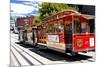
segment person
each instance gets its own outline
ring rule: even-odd
[[[32,34],[33,46],[35,43],[35,37],[34,30]]]
[[[36,33],[36,29],[33,29],[32,38],[34,47],[37,47],[37,38]]]

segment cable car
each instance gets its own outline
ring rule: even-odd
[[[72,10],[67,10],[60,12],[52,16],[48,17],[44,19],[43,20],[41,25],[39,26],[38,27],[37,38],[37,42],[39,45],[40,46],[44,46],[50,49],[64,53],[69,53],[74,54],[79,52],[86,51],[94,50],[95,48],[95,16],[91,15],[88,15],[82,14],[76,11]]]
[[[71,53],[73,55],[79,52],[94,50],[95,48],[95,16],[91,15],[82,14],[76,11],[72,10],[65,10],[63,11],[58,13],[52,16],[47,17],[42,20],[42,24],[41,24],[35,28],[34,28],[30,31],[27,29],[22,32],[22,35],[18,36],[22,39],[23,42],[28,42],[32,44],[34,46],[38,46],[39,48],[42,47],[46,47],[46,48],[54,50],[59,52],[66,53]],[[38,45],[35,45],[36,44]]]

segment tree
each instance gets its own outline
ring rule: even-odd
[[[60,11],[64,10],[68,10],[69,9],[78,11],[79,9],[77,6],[71,5],[60,3],[47,3],[45,2],[41,4],[40,7],[42,8],[39,8],[40,16],[41,21],[42,19],[55,14]]]
[[[35,16],[35,18],[33,22],[33,27],[34,25],[37,26],[40,24],[41,24],[40,17],[39,16]]]

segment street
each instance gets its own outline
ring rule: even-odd
[[[34,65],[32,66],[36,65],[40,65],[55,64],[61,64],[61,63],[65,64],[68,63],[66,64],[73,63],[79,63],[90,62],[94,62],[95,60],[95,51],[93,51],[85,53],[81,53],[81,52],[77,55],[76,56],[72,56],[60,53],[49,49],[45,50],[38,50],[38,48],[34,48],[33,46],[26,44],[19,43],[18,38],[18,34],[15,34],[11,32],[11,42],[10,51],[11,49],[10,54],[10,58],[11,56],[10,61],[10,66],[29,66]]]

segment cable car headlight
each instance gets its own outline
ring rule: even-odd
[[[79,47],[79,48],[83,46],[83,43],[82,39],[77,39],[77,47]]]

